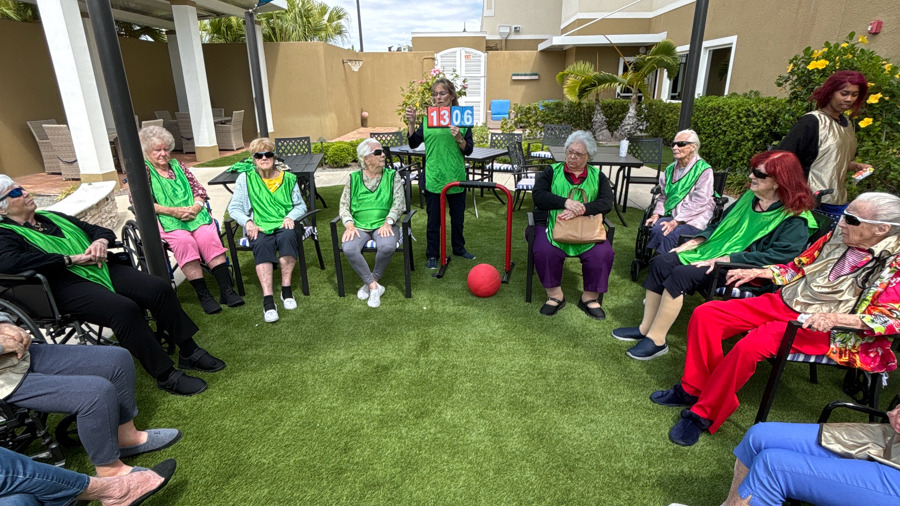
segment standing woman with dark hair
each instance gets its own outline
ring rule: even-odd
[[[854,128],[844,112],[851,111],[855,116],[865,100],[868,90],[867,78],[859,72],[846,70],[833,73],[808,99],[817,103],[818,109],[801,116],[777,149],[794,152],[799,159],[812,191],[833,188],[834,193],[823,198],[822,210],[831,214],[842,214],[847,204],[847,194],[845,183],[848,173],[868,169],[873,166],[854,161],[857,145]]]
[[[439,263],[440,233],[440,193],[446,184],[456,181],[464,181],[466,177],[464,156],[472,154],[474,144],[471,129],[452,126],[448,128],[430,128],[424,123],[416,128],[417,112],[415,107],[409,107],[406,112],[408,125],[408,140],[410,147],[415,148],[424,142],[426,158],[425,173],[425,188],[427,220],[426,249],[426,266],[430,269],[436,269]],[[447,190],[446,199],[450,214],[451,230],[451,243],[453,255],[475,260],[475,256],[466,250],[463,232],[465,205],[465,196],[464,189],[458,187]],[[459,106],[458,98],[454,84],[449,79],[440,78],[432,86],[432,99],[435,106],[440,107]]]

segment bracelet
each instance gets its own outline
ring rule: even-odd
[[[72,260],[70,256],[66,255],[64,257],[64,262],[66,267],[71,266],[72,264]]]

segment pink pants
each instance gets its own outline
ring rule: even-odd
[[[796,319],[799,314],[782,303],[780,292],[747,299],[737,299],[726,301],[712,301],[699,306],[690,318],[687,335],[687,353],[682,385],[686,392],[700,398],[691,410],[700,416],[713,422],[709,430],[713,434],[721,425],[739,406],[737,392],[755,373],[757,362],[776,355],[789,321]],[[800,328],[797,333],[791,351],[809,354],[824,354],[828,351],[830,342],[829,334]],[[746,336],[740,339],[726,356],[723,352],[722,341],[748,331]]]
[[[223,254],[227,251],[223,246],[214,223],[201,226],[192,232],[184,230],[175,230],[171,232],[166,232],[159,228],[161,239],[166,242],[173,253],[178,264],[182,266],[189,262],[202,259],[206,263]]]

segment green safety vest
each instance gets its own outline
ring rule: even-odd
[[[171,159],[168,164],[174,173],[175,179],[169,179],[159,174],[149,161],[145,161],[151,177],[151,188],[156,202],[165,207],[189,207],[193,205],[194,199],[189,182],[177,160]],[[166,233],[175,230],[186,230],[192,232],[201,226],[211,223],[212,220],[205,206],[204,206],[194,219],[186,222],[171,216],[161,214],[157,215],[161,226]]]
[[[44,211],[37,211],[36,214],[47,218],[60,228],[64,237],[59,237],[41,232],[7,221],[0,222],[0,227],[11,230],[19,234],[28,242],[45,253],[59,254],[68,256],[84,254],[92,242],[84,231],[68,220],[56,214]],[[96,264],[84,265],[72,265],[67,268],[77,275],[87,280],[101,285],[114,292],[108,268],[105,262],[101,262],[99,268]]]
[[[296,177],[292,172],[284,171],[282,183],[274,192],[270,191],[257,171],[253,170],[245,173],[250,201],[253,214],[253,221],[260,229],[264,233],[268,234],[281,227],[284,219],[294,207],[292,196],[293,189],[296,184]]]
[[[385,168],[378,186],[374,191],[368,190],[363,181],[362,170],[356,171],[350,174],[350,193],[351,197],[350,210],[355,227],[365,230],[373,230],[383,225],[393,203],[393,191],[395,170]]]
[[[577,191],[573,194],[574,199],[585,204],[596,199],[599,191],[599,168],[588,165],[586,176],[579,185],[572,184],[565,176],[564,163],[558,163],[553,166],[553,175],[551,183],[551,192],[555,195],[567,198],[573,188],[582,188],[586,194],[587,200],[582,202],[582,193]],[[553,240],[552,233],[557,216],[562,209],[549,210],[549,218],[547,224],[547,237],[551,244],[564,251],[567,256],[577,256],[591,249],[595,244],[573,244],[559,243]]]
[[[665,169],[666,178],[665,191],[664,215],[669,216],[674,208],[689,194],[704,171],[711,167],[704,159],[698,159],[696,163],[686,172],[682,178],[677,181],[673,181],[676,162],[674,162]]]
[[[449,128],[429,128],[427,124],[423,124],[423,134],[425,146],[426,162],[425,172],[426,190],[432,193],[440,193],[446,184],[451,182],[462,181],[466,180],[465,160],[456,140],[450,133]],[[457,187],[448,190],[447,194],[459,193],[465,189]],[[465,136],[468,128],[459,128],[460,133]]]
[[[754,242],[770,233],[785,220],[794,216],[783,207],[763,212],[753,212],[754,193],[750,191],[746,191],[732,208],[710,237],[695,249],[678,253],[681,263],[686,265],[694,262],[712,259],[736,252],[744,251]],[[803,211],[799,216],[807,220],[811,233],[818,227],[812,214],[808,211]]]

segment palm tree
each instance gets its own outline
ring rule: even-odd
[[[263,14],[259,16],[264,41],[275,42],[318,41],[329,43],[347,41],[349,15],[345,9],[339,6],[331,7],[325,3],[315,0],[287,0],[287,10]],[[201,29],[205,42],[244,42],[246,38],[243,20],[239,18],[220,18],[201,22]]]
[[[636,57],[621,76],[606,72],[596,72],[590,63],[582,61],[575,62],[557,75],[557,82],[563,87],[564,95],[569,99],[576,102],[593,95],[596,102],[593,127],[595,135],[599,141],[607,141],[613,138],[606,125],[606,119],[601,110],[598,95],[603,91],[624,87],[631,90],[631,99],[628,112],[613,137],[620,139],[635,135],[641,130],[637,115],[638,92],[648,97],[647,79],[661,69],[665,70],[669,78],[673,78],[678,72],[679,62],[675,44],[668,38],[652,47],[648,53]]]
[[[23,22],[38,22],[39,18],[37,6],[20,2],[13,0],[0,0],[0,19],[4,19]]]

